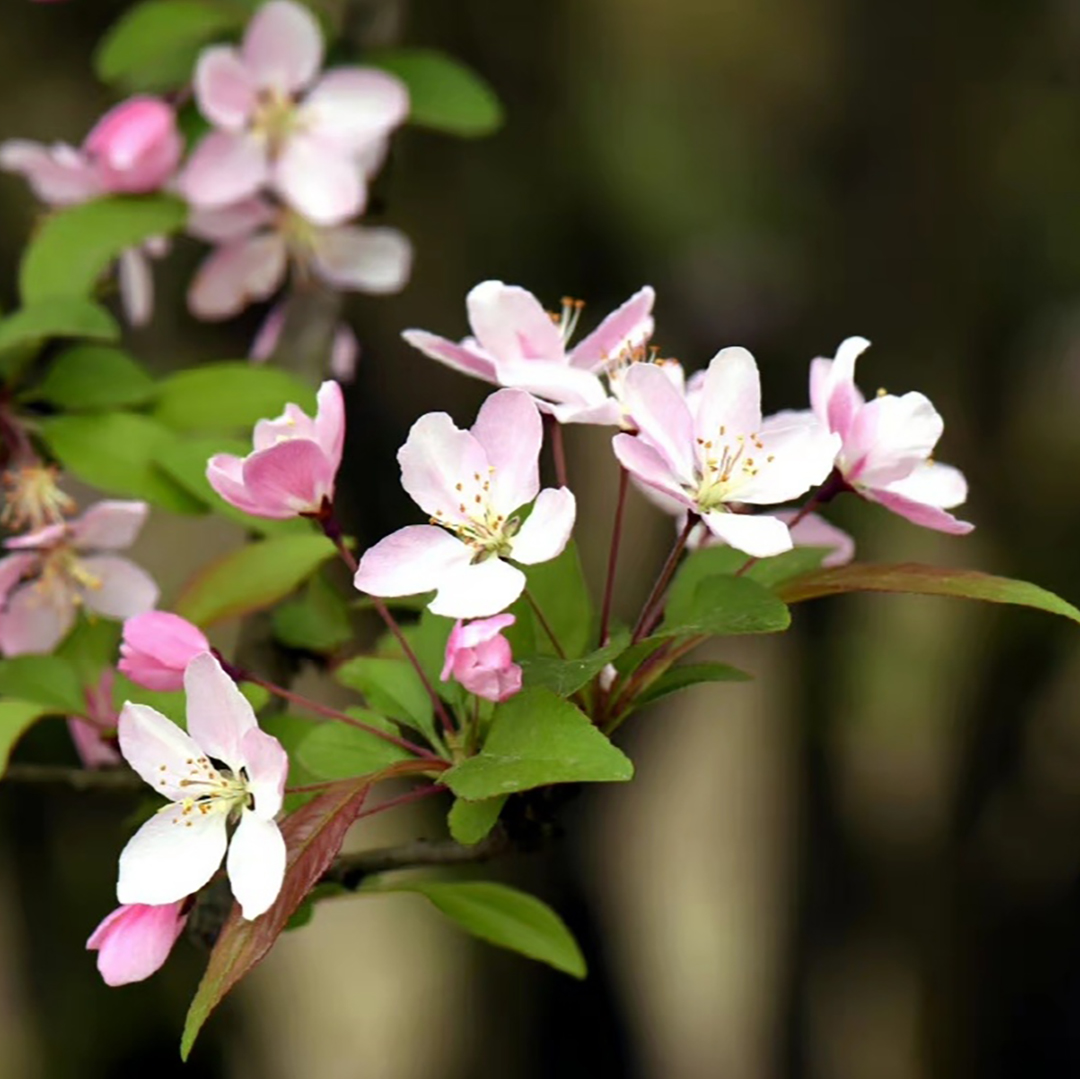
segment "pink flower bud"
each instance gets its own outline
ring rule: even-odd
[[[119,670],[138,685],[157,691],[173,691],[182,689],[184,672],[190,660],[196,655],[210,650],[209,641],[198,628],[178,615],[161,611],[150,611],[126,620],[124,624]]]
[[[522,684],[522,671],[520,666],[512,662],[511,646],[501,632],[515,622],[515,616],[508,614],[502,614],[490,618],[464,623],[458,620],[448,639],[441,680],[445,682],[452,677],[470,692],[480,697],[497,702],[503,701],[520,691]]]
[[[163,965],[186,923],[185,900],[161,906],[131,905],[121,906],[106,917],[87,941],[87,949],[98,951],[98,969],[107,985],[118,986],[145,980]]]
[[[179,162],[183,149],[183,142],[178,130],[174,111],[166,102],[154,97],[138,96],[121,103],[105,114],[92,129],[83,145],[83,151],[94,169],[103,188],[112,192],[142,193],[159,189],[171,178]]]

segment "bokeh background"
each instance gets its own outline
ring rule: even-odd
[[[565,915],[587,951],[592,977],[582,984],[461,937],[415,897],[363,897],[324,905],[309,929],[289,936],[211,1023],[186,1070],[177,1060],[177,1033],[205,957],[185,942],[164,972],[139,988],[106,990],[82,944],[111,903],[115,862],[133,805],[122,797],[0,787],[0,1073],[1,1079],[94,1079],[144,1074],[260,1079],[460,1079],[624,1076],[628,1079],[1002,1079],[1080,1075],[1080,633],[1063,620],[957,602],[877,596],[808,606],[784,639],[724,645],[714,655],[755,671],[755,683],[697,689],[634,720],[622,741],[639,769],[633,784],[590,792],[567,809],[562,843],[485,871],[538,892]],[[390,12],[387,33],[458,54],[489,78],[505,101],[509,122],[496,137],[470,143],[410,129],[397,138],[375,215],[408,231],[418,248],[413,282],[398,298],[351,300],[347,309],[365,350],[350,400],[350,497],[357,530],[370,539],[411,518],[391,461],[413,418],[441,407],[468,421],[484,390],[410,351],[397,335],[407,325],[463,334],[465,291],[486,276],[524,284],[554,305],[564,293],[587,298],[589,322],[647,281],[658,289],[659,345],[695,368],[725,344],[746,344],[759,358],[770,408],[802,406],[808,361],[857,332],[875,342],[860,364],[864,386],[925,390],[948,418],[940,456],[968,472],[975,533],[964,541],[922,532],[874,507],[841,501],[831,516],[857,536],[862,558],[928,560],[1035,579],[1072,600],[1080,595],[1080,8],[1069,0],[545,0],[415,0]],[[124,5],[119,0],[3,1],[0,29],[0,136],[77,141],[109,101],[89,70],[90,46]],[[199,327],[180,304],[198,249],[185,243],[159,275],[160,314],[132,343],[155,368],[242,355],[259,319]],[[599,588],[617,473],[603,431],[571,431],[570,476],[584,506],[579,534],[592,582]],[[236,534],[160,513],[140,550],[169,589]],[[636,499],[619,603],[629,617],[670,539],[670,525]],[[10,302],[17,258],[36,211],[20,180],[0,176],[0,286]],[[437,813],[379,817],[354,838],[362,846],[440,830]],[[61,735],[42,732],[22,752],[63,752]]]

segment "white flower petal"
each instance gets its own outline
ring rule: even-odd
[[[128,701],[122,708],[118,722],[119,746],[125,759],[147,784],[164,797],[176,801],[192,796],[191,779],[206,774],[204,752],[191,736],[152,707]]]
[[[250,704],[211,653],[204,652],[195,656],[188,664],[184,674],[184,686],[187,697],[187,726],[191,736],[206,755],[224,762],[237,774],[246,763],[242,743],[244,736],[259,725]]]
[[[226,868],[233,894],[241,906],[243,917],[249,920],[257,918],[271,907],[280,892],[284,877],[286,862],[286,846],[278,825],[271,820],[264,820],[251,811],[245,811],[229,845]]]
[[[572,533],[576,514],[576,504],[574,496],[570,490],[564,487],[544,489],[537,498],[532,512],[512,541],[511,558],[524,564],[535,564],[553,559],[563,551]]]
[[[504,610],[520,596],[526,584],[526,578],[522,571],[497,558],[490,558],[479,563],[466,565],[456,569],[438,582],[438,593],[428,608],[434,613],[453,618],[479,618],[491,616]]]

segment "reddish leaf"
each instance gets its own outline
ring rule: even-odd
[[[1031,607],[1080,622],[1080,610],[1052,593],[1031,583],[970,571],[908,563],[896,564],[855,564],[812,572],[782,583],[776,590],[780,599],[789,604],[834,594],[867,591],[949,596]]]
[[[288,852],[285,877],[280,895],[270,910],[254,921],[243,921],[236,904],[227,919],[211,955],[207,969],[189,1009],[182,1038],[181,1055],[186,1060],[204,1022],[228,992],[266,956],[296,910],[338,854],[347,832],[359,813],[374,776],[336,783],[285,819],[281,826]]]

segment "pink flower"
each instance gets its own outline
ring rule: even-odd
[[[230,504],[252,515],[277,519],[322,513],[333,501],[335,479],[342,457],[345,433],[344,400],[337,382],[325,381],[317,394],[318,410],[313,420],[295,404],[288,404],[283,414],[275,419],[259,421],[254,428],[253,452],[244,458],[226,454],[215,455],[208,463],[206,475],[216,492]]]
[[[342,383],[348,383],[354,379],[360,346],[351,328],[341,321],[336,327],[330,349],[328,369],[333,378]],[[264,362],[274,353],[284,328],[286,312],[284,304],[279,304],[270,311],[256,335],[249,351],[249,358],[254,362]]]
[[[124,619],[154,608],[159,594],[157,585],[146,572],[127,559],[111,553],[131,546],[145,521],[149,506],[142,502],[102,501],[90,507],[81,517],[5,541],[4,547],[15,552],[0,559],[0,652],[8,656],[51,652],[70,630],[80,606],[105,617]]]
[[[160,969],[167,959],[187,920],[186,901],[182,901],[156,906],[141,904],[124,905],[110,913],[95,930],[87,942],[86,949],[98,951],[97,967],[106,984],[115,987],[144,980]]]
[[[108,667],[102,674],[97,685],[85,688],[87,707],[83,716],[68,716],[68,729],[80,759],[85,767],[91,769],[111,767],[122,763],[122,758],[117,746],[116,735],[118,716],[113,706],[112,696],[115,672]]]
[[[774,515],[788,526],[794,547],[811,547],[826,548],[830,551],[822,560],[822,566],[827,568],[848,564],[855,556],[855,542],[851,536],[815,513],[808,513],[792,524],[798,510],[781,510]],[[721,540],[710,532],[703,524],[692,532],[687,544],[688,549],[722,544]],[[685,517],[679,528],[685,523]]]
[[[654,293],[651,287],[642,288],[573,348],[567,349],[583,306],[580,302],[564,300],[561,319],[548,314],[534,295],[522,288],[491,279],[474,287],[467,296],[467,310],[473,335],[457,343],[416,328],[403,332],[405,340],[427,355],[460,372],[500,386],[524,389],[535,397],[540,407],[563,423],[620,424],[623,412],[615,385],[629,357],[643,354],[644,344],[652,334]]]
[[[947,533],[966,534],[975,527],[945,511],[966,501],[968,484],[959,469],[932,461],[930,455],[944,431],[943,419],[923,394],[912,391],[901,396],[882,394],[867,402],[853,381],[856,361],[870,343],[862,337],[846,338],[833,360],[817,358],[811,364],[810,393],[813,413],[843,440],[835,462],[837,468],[854,491],[919,525]]]
[[[121,654],[118,669],[136,684],[155,691],[176,691],[182,689],[184,672],[194,655],[211,650],[205,635],[194,625],[176,614],[162,611],[149,611],[124,621]]]
[[[335,289],[385,295],[399,291],[409,278],[413,250],[407,238],[396,229],[381,227],[368,228],[355,225],[318,226],[288,208],[275,207],[261,198],[251,198],[219,209],[196,211],[188,222],[188,230],[194,235],[217,245],[199,268],[188,291],[188,306],[196,317],[210,321],[233,317],[253,302],[267,299],[283,285],[290,263],[301,277],[313,275]]]
[[[576,510],[574,496],[566,487],[540,490],[538,460],[543,436],[540,414],[528,394],[517,390],[501,390],[486,399],[470,432],[458,429],[446,413],[430,413],[418,419],[398,454],[404,488],[435,524],[408,526],[382,540],[363,555],[354,581],[356,588],[376,596],[392,597],[438,590],[428,609],[452,618],[479,618],[496,614],[514,602],[525,588],[525,575],[507,559],[528,565],[548,561],[562,552],[572,531]],[[531,514],[523,521],[517,512],[535,500]]]
[[[734,547],[756,557],[770,557],[793,547],[788,528],[778,517],[732,512],[732,504],[770,505],[792,500],[827,478],[840,440],[826,431],[812,416],[780,416],[762,420],[759,376],[754,358],[743,348],[727,348],[718,353],[709,365],[697,400],[687,398],[661,369],[649,364],[636,365],[625,375],[624,402],[639,431],[638,435],[616,434],[612,444],[619,461],[637,481],[658,492],[672,511],[697,513],[711,532]]]
[[[158,905],[178,902],[202,888],[215,874],[227,852],[226,871],[245,919],[254,919],[266,911],[278,896],[284,875],[286,853],[284,839],[274,819],[281,807],[289,760],[278,740],[260,730],[252,708],[211,653],[202,653],[189,662],[184,681],[187,698],[187,733],[149,706],[126,702],[119,717],[120,748],[126,760],[151,787],[171,801],[137,831],[121,853],[117,896],[120,903]],[[230,842],[226,824],[237,817],[239,822]]]
[[[318,23],[309,10],[288,0],[272,0],[259,9],[247,27],[240,49],[219,45],[202,51],[195,74],[195,96],[201,112],[216,130],[204,138],[191,157],[179,181],[183,193],[197,207],[219,207],[250,197],[266,186],[306,218],[323,225],[338,223],[361,212],[366,200],[366,174],[392,130],[404,121],[409,106],[407,89],[398,78],[373,68],[349,67],[328,72],[316,81],[323,61],[323,42]]]
[[[522,668],[512,661],[511,646],[501,631],[515,623],[515,617],[509,613],[468,623],[457,621],[448,639],[441,679],[444,683],[452,677],[467,690],[477,696],[496,702],[504,701],[520,691],[522,684]]]

